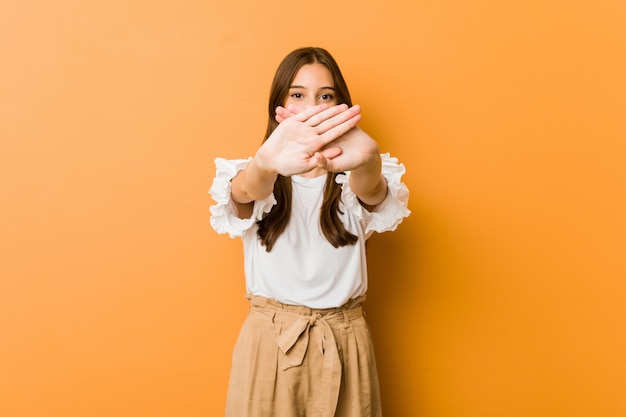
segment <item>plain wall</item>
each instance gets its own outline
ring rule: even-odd
[[[406,165],[412,215],[394,232],[373,237],[369,245],[371,283],[367,311],[375,340],[386,416],[433,417],[626,416],[626,271],[625,254],[626,168],[626,3],[620,0],[535,1],[266,1],[41,1],[3,2],[0,11],[0,417],[91,416],[220,416],[223,410],[232,348],[246,311],[240,241],[215,234],[209,226],[210,188],[216,157],[240,158],[252,155],[263,137],[270,80],[281,58],[295,47],[325,46],[339,61],[355,102],[363,105],[363,128]]]

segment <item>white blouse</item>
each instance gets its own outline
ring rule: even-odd
[[[252,217],[243,219],[238,217],[236,207],[231,198],[231,179],[247,166],[251,158],[235,160],[216,159],[216,176],[209,192],[217,204],[210,207],[212,227],[219,233],[227,233],[232,237],[242,237],[244,249],[244,270],[247,293],[272,298],[287,304],[303,305],[312,308],[332,308],[341,306],[348,300],[365,294],[367,287],[367,270],[365,250],[365,241],[375,232],[393,231],[411,213],[408,209],[408,188],[400,180],[405,171],[404,165],[387,154],[382,154],[382,172],[388,184],[387,198],[372,213],[362,207],[349,185],[349,172],[337,176],[336,181],[342,185],[342,202],[339,206],[342,213],[339,217],[348,231],[358,236],[357,244],[335,248],[326,240],[319,225],[319,218],[326,175],[313,178],[292,176],[292,215],[287,227],[277,240],[271,252],[267,252],[257,236],[257,222],[277,204],[273,194],[262,200],[254,201]]]

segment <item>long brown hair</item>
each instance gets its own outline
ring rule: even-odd
[[[275,119],[275,111],[278,106],[283,106],[291,85],[297,73],[303,65],[318,63],[327,67],[333,78],[337,103],[353,106],[348,88],[337,63],[327,50],[321,48],[308,47],[295,50],[286,56],[278,67],[271,86],[268,108],[268,122],[264,142],[279,124]],[[336,248],[341,246],[352,245],[358,240],[357,236],[347,231],[339,218],[339,204],[341,200],[341,186],[334,181],[338,173],[329,172],[325,183],[323,199],[320,215],[320,224],[322,232],[328,241]],[[278,237],[282,234],[290,220],[291,210],[292,191],[291,178],[278,175],[274,185],[274,193],[277,203],[267,215],[258,222],[258,236],[268,252],[270,252]]]

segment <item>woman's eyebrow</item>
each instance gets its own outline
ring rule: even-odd
[[[293,89],[306,89],[306,87],[305,86],[297,85],[292,85],[288,88]],[[319,88],[321,89],[319,90],[324,90],[326,89],[335,91],[335,88],[330,86],[324,86]]]

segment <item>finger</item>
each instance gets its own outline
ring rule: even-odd
[[[351,110],[346,104],[341,104],[336,106],[331,107],[323,111],[316,113],[312,115],[306,120],[306,124],[312,127],[315,127],[328,120],[338,115]],[[322,133],[321,131],[317,133]]]
[[[329,129],[322,133],[317,133],[315,140],[311,144],[317,149],[322,149],[355,127],[361,119],[360,113],[358,113],[346,119],[345,115],[341,117],[342,121],[338,122],[336,118],[332,123],[334,124],[325,127],[333,126],[329,128]]]
[[[326,159],[331,160],[342,154],[343,150],[338,146],[330,146],[319,151]]]
[[[294,104],[291,104],[285,108],[294,115],[301,112],[302,109]]]
[[[296,110],[293,105],[292,105],[287,108],[283,107],[278,107],[277,109],[277,113],[280,112],[281,116],[285,119],[295,116],[299,112],[297,108]]]
[[[343,170],[340,165],[333,159],[328,157],[322,152],[318,152],[316,155],[317,167],[318,167],[330,172],[339,172]]]
[[[296,115],[295,114],[286,109],[281,106],[280,106],[276,108],[275,118],[278,123],[281,123],[288,118],[294,115]]]
[[[316,152],[312,158],[315,162],[317,167],[324,169],[328,166],[328,159],[324,156],[322,152]]]
[[[314,116],[321,112],[325,111],[329,108],[327,104],[322,104],[314,106],[308,108],[303,111],[292,116],[294,120],[302,122],[308,122],[309,119]]]
[[[350,130],[356,126],[361,119],[361,114],[356,114],[350,118],[332,127],[320,135],[321,139],[325,146],[337,139]]]
[[[318,134],[322,134],[328,131],[333,128],[338,126],[351,120],[355,123],[350,126],[353,127],[360,121],[360,106],[356,105],[352,107],[325,120],[315,127],[315,129]],[[358,119],[354,119],[354,118],[358,116]],[[320,113],[319,117],[320,116],[324,113]],[[350,129],[348,128],[346,131]]]

